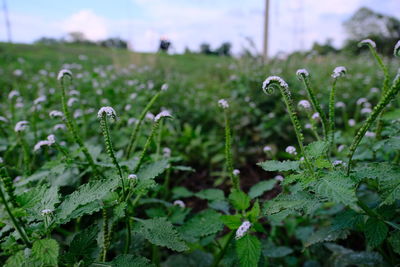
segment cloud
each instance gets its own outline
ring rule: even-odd
[[[63,30],[67,33],[74,32],[82,32],[87,39],[94,41],[107,38],[109,34],[108,23],[106,19],[96,14],[90,9],[85,9],[77,12],[73,14],[62,22],[62,26]]]

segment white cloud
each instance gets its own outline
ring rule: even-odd
[[[96,14],[90,9],[85,9],[73,14],[62,22],[62,27],[65,33],[76,32],[82,32],[87,39],[95,41],[98,40],[103,39],[108,37],[109,32],[106,19]]]

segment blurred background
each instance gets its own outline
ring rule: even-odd
[[[339,0],[329,1],[307,0],[249,0],[245,1],[233,0],[117,0],[113,1],[99,0],[74,0],[64,1],[42,0],[31,1],[23,0],[1,0],[2,8],[0,26],[0,40],[18,43],[31,43],[38,42],[48,44],[60,42],[77,42],[95,45],[120,47],[139,52],[154,52],[160,49],[173,53],[201,52],[206,54],[239,55],[246,53],[262,54],[265,34],[265,17],[268,16],[268,55],[273,56],[313,49],[319,52],[332,51],[346,46],[353,47],[351,41],[371,37],[385,50],[384,43],[390,44],[388,51],[392,48],[393,41],[400,38],[400,0]],[[268,1],[269,10],[264,12]]]

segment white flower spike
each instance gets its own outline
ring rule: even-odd
[[[27,121],[20,121],[16,123],[15,128],[14,127],[15,132],[20,132],[25,131],[29,124],[29,122]]]
[[[186,207],[185,203],[181,200],[175,200],[173,203],[173,205],[181,207],[181,208],[185,208]]]
[[[248,230],[249,230],[252,224],[248,221],[244,221],[237,230],[236,233],[235,237],[237,240],[243,237]]]
[[[225,109],[229,108],[229,104],[227,100],[223,99],[221,99],[218,101],[218,105],[222,108]]]
[[[300,79],[302,76],[307,77],[309,76],[309,72],[305,69],[298,69],[296,72],[297,77]]]
[[[398,41],[397,42],[394,48],[394,56],[400,57],[400,40]]]
[[[311,105],[309,101],[307,100],[300,100],[298,104],[298,106],[303,108],[307,110],[310,109],[311,109]]]
[[[169,111],[165,110],[163,111],[162,111],[154,117],[154,122],[158,122],[161,118],[172,117]]]
[[[62,69],[58,74],[57,79],[60,80],[66,75],[70,75],[68,76],[72,77],[72,73],[71,71],[66,69]]]
[[[50,209],[43,209],[41,212],[42,216],[46,216],[52,214],[53,211]]]
[[[37,143],[34,147],[34,151],[36,151],[40,149],[41,147],[46,146],[50,146],[54,144],[55,142],[55,136],[53,135],[49,135],[47,138],[47,140],[42,140]]]
[[[297,155],[297,152],[295,147],[293,146],[288,146],[285,150],[286,152],[292,155]]]
[[[236,169],[233,170],[233,175],[236,176],[238,176],[240,174],[240,170]]]
[[[63,112],[56,110],[52,110],[49,114],[49,116],[54,118],[58,117],[62,117],[64,116]]]
[[[369,45],[374,48],[376,48],[376,44],[373,40],[369,39],[366,39],[362,40],[360,43],[359,41],[359,46],[368,45]]]
[[[115,111],[112,107],[108,106],[104,107],[102,107],[98,112],[98,118],[101,119],[103,115],[104,114],[109,117],[116,120],[117,119],[117,115]]]
[[[347,70],[346,69],[344,66],[339,66],[335,68],[332,75],[331,74],[332,78],[336,79],[342,76],[344,76]]]

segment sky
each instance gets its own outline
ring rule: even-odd
[[[30,43],[43,36],[50,37],[65,37],[69,32],[80,31],[89,39],[95,41],[111,37],[119,37],[128,41],[132,50],[142,52],[152,52],[157,50],[160,38],[165,37],[171,40],[173,45],[173,52],[180,53],[187,47],[192,50],[198,50],[201,43],[209,43],[214,49],[227,40],[232,43],[234,52],[239,53],[245,47],[249,47],[247,37],[253,40],[259,52],[262,48],[264,10],[265,0],[105,0],[6,0],[11,24],[13,42]],[[310,48],[315,41],[322,42],[329,38],[333,39],[336,46],[340,46],[346,37],[342,24],[360,7],[365,6],[379,12],[400,18],[400,0],[270,0],[270,55],[275,55],[280,52],[288,52]],[[5,26],[4,12],[0,12],[0,41],[7,41]]]

